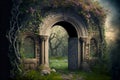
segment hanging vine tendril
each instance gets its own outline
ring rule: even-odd
[[[11,68],[10,73],[12,78],[16,73],[21,72],[21,70],[19,66],[20,61],[20,57],[18,48],[17,43],[17,35],[21,27],[19,23],[19,20],[18,20],[20,13],[19,9],[21,2],[21,0],[12,0],[13,4],[11,12],[11,13],[10,28],[7,34],[7,37],[10,43],[9,50],[9,54],[8,54],[10,61],[11,66],[12,70]],[[17,70],[19,71],[16,71]]]

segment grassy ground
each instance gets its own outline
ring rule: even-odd
[[[91,72],[84,72],[79,70],[75,71],[72,71],[68,70],[68,61],[66,60],[69,60],[65,57],[66,58],[55,57],[54,58],[50,58],[50,67],[56,69],[57,73],[61,74],[63,77],[68,78],[68,80],[107,80],[111,80],[110,76],[106,74],[101,73],[97,72],[101,70],[95,70]],[[70,76],[70,79],[69,78]]]
[[[50,67],[55,69],[58,70],[67,70],[68,66],[68,59],[65,57],[60,58],[62,57],[53,57],[51,58],[50,59]]]
[[[98,73],[100,72],[97,72],[101,70],[97,70],[97,69],[91,72],[86,72],[78,70],[76,71],[72,71],[68,70],[68,62],[67,60],[69,59],[65,58],[55,57],[54,58],[50,58],[50,67],[56,69],[56,72],[52,72],[52,73],[48,75],[44,75],[44,76],[38,71],[33,70],[28,72],[25,74],[21,76],[22,75],[18,75],[15,79],[12,80],[111,80],[110,76],[105,73]]]

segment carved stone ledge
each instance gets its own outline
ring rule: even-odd
[[[82,36],[84,37],[80,37],[80,40],[84,42],[87,42],[88,38],[87,36]]]
[[[47,35],[40,35],[40,39],[45,41],[49,38],[48,37]]]

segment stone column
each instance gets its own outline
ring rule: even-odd
[[[90,60],[90,38],[88,41],[88,60]]]
[[[79,68],[78,63],[78,53],[79,55],[78,50],[78,46],[79,48],[78,43],[78,38],[69,38],[68,43],[68,68],[71,70],[75,70]]]
[[[81,54],[81,62],[84,62],[86,59],[86,55],[88,51],[87,50],[87,37],[80,37],[81,47],[81,51],[82,49]]]
[[[86,42],[85,51],[86,51],[85,54],[85,61],[88,61],[89,59],[89,43]]]
[[[89,49],[87,41],[87,37],[81,37],[80,39],[82,47],[81,46],[82,51],[81,56],[82,60],[81,61],[81,69],[84,71],[90,72],[91,71],[89,65],[87,61],[88,61],[87,57],[88,59],[88,55],[87,54],[89,53],[87,53]]]
[[[49,36],[46,36],[45,47],[45,64],[49,65],[49,55],[48,57],[49,53],[49,47],[48,42],[49,44],[48,37]]]
[[[41,43],[41,64],[48,64],[48,36],[44,35],[40,35]]]

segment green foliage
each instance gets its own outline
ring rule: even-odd
[[[49,63],[51,68],[53,68],[57,70],[64,70],[68,68],[68,62],[67,57],[50,57],[50,63]]]
[[[63,80],[62,76],[65,75],[67,76],[72,75],[72,78],[69,79],[76,80],[79,78],[82,78],[84,80],[111,80],[111,78],[106,71],[106,68],[104,68],[104,65],[96,65],[92,70],[92,72],[86,72],[78,70],[74,71],[72,71],[68,70],[66,64],[65,66],[66,62],[63,60],[67,58],[60,58],[60,57],[58,58],[54,57],[50,60],[54,60],[51,62],[56,63],[51,65],[57,70],[56,74],[55,72],[51,72],[51,74],[42,76],[39,71],[31,70],[27,72],[26,72],[23,74],[17,75],[16,78],[12,79],[15,80]],[[55,66],[57,65],[60,64],[61,66],[62,67]],[[42,64],[41,68],[43,69],[44,67]],[[56,61],[57,59],[57,63]]]
[[[36,0],[23,0],[21,5],[20,8],[21,13],[29,15],[28,14],[34,15],[34,13],[38,12],[42,12],[46,10],[48,7],[49,9],[47,10],[51,10],[56,9],[61,7],[62,9],[62,7],[65,8],[70,8],[68,7],[72,8],[76,8],[76,7],[78,8],[73,10],[77,10],[78,14],[83,17],[83,20],[84,18],[86,22],[87,20],[88,26],[90,22],[91,23],[98,25],[99,23],[103,23],[104,21],[105,15],[106,17],[105,11],[99,4],[96,0],[96,2],[91,0],[86,0],[88,1],[82,0],[40,0],[42,1]]]
[[[110,70],[112,77],[113,80],[120,80],[120,59],[119,61],[120,57],[120,38],[118,38],[115,43],[113,47],[113,43],[112,45],[109,45],[110,49],[110,67],[109,65],[110,69]],[[120,37],[120,34],[119,35]]]
[[[47,75],[44,76],[40,74],[40,72],[34,70],[30,70],[32,71],[29,71],[25,73],[22,75],[15,76],[17,77],[12,80],[62,80],[61,76],[60,75],[60,74],[52,72],[51,74]]]
[[[23,26],[20,31],[20,33],[23,32],[35,32],[33,33],[38,34],[38,28],[41,22],[42,18],[40,11],[41,10],[36,10],[32,13],[28,13],[24,14],[25,16],[22,20],[21,18],[22,22],[21,20],[22,24],[22,26]]]
[[[89,73],[81,72],[81,75],[85,77],[83,78],[86,80],[111,80],[110,76],[109,76],[102,74],[95,73],[93,72]]]
[[[38,68],[39,71],[43,70],[47,70],[50,71],[50,69],[48,65],[41,64]]]
[[[92,71],[98,74],[109,75],[110,75],[109,72],[109,70],[107,69],[109,69],[107,64],[103,63],[99,64],[101,63],[97,64],[92,67]]]
[[[60,26],[57,25],[55,26],[51,29],[51,34],[49,39],[49,43],[50,51],[49,49],[50,53],[49,52],[50,57],[53,56],[67,56],[68,54],[68,35],[65,29]]]
[[[100,63],[102,64],[97,64],[93,67],[92,68],[92,72],[86,72],[78,70],[76,71],[71,71],[67,69],[67,65],[65,64],[69,64],[64,61],[66,58],[61,57],[57,57],[56,59],[56,57],[52,57],[50,60],[51,62],[50,63],[50,67],[52,67],[56,69],[58,73],[62,74],[60,75],[66,74],[64,75],[69,75],[69,74],[73,75],[73,76],[72,80],[75,80],[79,77],[81,77],[85,80],[111,80],[110,74],[108,72],[108,66],[105,66],[107,65]]]

